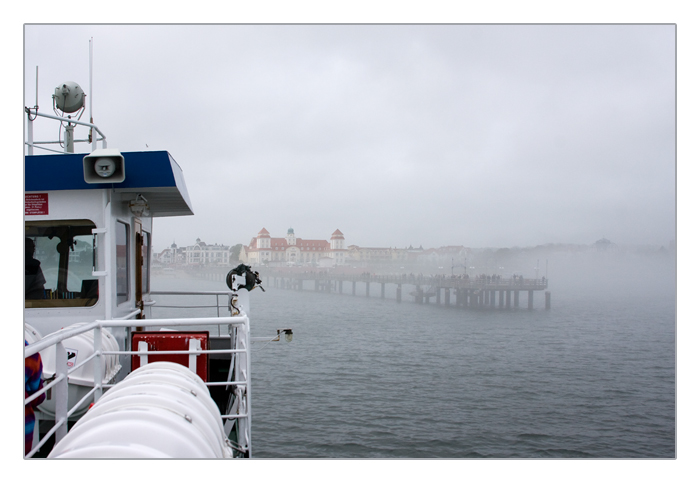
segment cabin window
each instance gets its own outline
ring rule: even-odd
[[[49,220],[25,222],[25,308],[78,307],[95,305],[99,299],[97,277],[92,275],[95,258],[92,229],[96,226],[91,220]]]
[[[116,251],[116,263],[117,261],[116,276],[117,304],[127,301],[129,297],[129,254],[128,231],[128,227],[125,223],[117,222],[115,231]]]

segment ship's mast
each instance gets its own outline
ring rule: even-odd
[[[93,104],[92,100],[93,96],[93,38],[91,37],[89,44],[89,107],[90,123],[93,124],[93,109],[92,111]],[[97,148],[97,141],[95,135],[94,137],[93,128],[90,128],[90,132],[89,137],[91,144],[91,151],[95,151]]]

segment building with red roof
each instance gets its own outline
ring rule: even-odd
[[[339,229],[332,233],[330,241],[317,239],[309,239],[297,238],[293,228],[289,228],[285,237],[271,237],[269,232],[264,227],[250,242],[245,248],[248,263],[252,265],[259,265],[264,264],[272,266],[297,265],[316,266],[337,266],[346,264],[347,252],[344,235]]]

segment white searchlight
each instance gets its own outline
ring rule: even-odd
[[[85,94],[81,87],[76,82],[67,82],[56,87],[53,97],[55,107],[64,112],[65,113],[74,113],[85,107]]]
[[[114,149],[98,149],[83,158],[83,165],[84,179],[86,183],[122,183],[125,179],[125,173],[124,158],[118,150]]]

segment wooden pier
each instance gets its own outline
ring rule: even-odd
[[[386,285],[396,285],[396,301],[401,302],[406,298],[420,304],[432,304],[465,308],[494,309],[518,308],[521,302],[520,297],[521,293],[527,294],[527,309],[534,309],[534,292],[544,292],[546,310],[551,308],[551,299],[547,279],[527,279],[520,277],[506,278],[481,276],[469,279],[443,276],[371,275],[338,274],[321,272],[279,272],[266,270],[260,274],[265,286],[293,290],[311,290],[318,292],[358,295],[358,285],[363,288],[366,297],[370,296],[370,286],[378,283],[380,298],[386,298]]]

